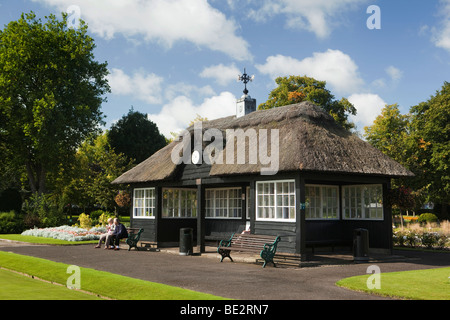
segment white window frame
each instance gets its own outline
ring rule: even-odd
[[[187,216],[188,203],[187,199],[182,198],[182,191],[186,191],[192,193],[197,193],[197,189],[183,188],[162,188],[162,203],[161,207],[162,209],[161,218],[166,219],[197,219],[197,205],[190,206],[191,210],[191,216]],[[177,204],[176,209],[177,207],[178,211],[176,215],[170,216],[165,215],[165,204],[164,193],[169,190],[176,191],[180,193],[177,199]],[[194,202],[196,202],[197,196],[195,198]],[[186,203],[183,205],[183,199]],[[172,198],[172,200],[175,205],[175,202]]]
[[[242,187],[227,187],[225,188],[211,188],[205,189],[205,219],[242,219],[242,213],[243,215],[242,206]],[[237,193],[237,197],[233,198],[230,198],[230,190],[235,190]],[[217,198],[217,194],[222,192],[226,193],[226,198],[221,198]],[[231,216],[231,210],[237,209],[238,216]],[[221,209],[223,210],[224,216],[217,215],[217,210]],[[231,200],[235,200],[239,205],[231,206]],[[217,206],[217,201],[221,201],[220,199],[223,201],[221,205]],[[213,215],[207,215],[212,211]],[[211,193],[213,193],[213,197],[210,197]]]
[[[138,219],[155,219],[156,192],[155,188],[135,188],[133,191],[133,218]],[[137,209],[142,209],[143,214],[148,213],[145,215],[136,215]],[[137,191],[143,191],[143,198],[136,196]],[[147,197],[147,190],[151,194]],[[139,206],[136,204],[141,204]]]
[[[285,222],[296,222],[296,216],[295,181],[293,178],[288,180],[275,180],[259,181],[255,183],[256,191],[255,189],[256,197],[256,213],[255,220],[260,221]],[[273,193],[266,193],[260,194],[258,186],[262,184],[274,184]],[[273,218],[261,217],[259,213],[261,208],[273,208]],[[289,188],[290,190],[290,184],[293,183],[293,188],[286,193],[280,192],[277,189],[278,183],[288,183]],[[279,208],[288,208],[288,218],[277,218]],[[284,203],[278,204],[279,196],[283,198],[282,203],[286,199],[282,196],[288,196],[288,205],[282,204]],[[260,205],[260,195],[263,203],[265,203],[264,196],[269,196],[268,205]],[[293,214],[294,218],[290,218],[291,214],[291,207],[293,210]],[[273,201],[270,200],[270,196],[273,196]]]
[[[316,204],[315,208],[319,207],[319,217],[310,217],[306,216],[306,220],[327,220],[325,221],[339,220],[340,216],[340,203],[339,190],[339,186],[335,185],[309,184],[305,185],[305,192],[307,187],[319,188],[320,192],[319,199],[320,202],[318,206]],[[327,213],[330,208],[328,208],[327,200],[328,196],[324,194],[324,189],[326,190],[330,188],[335,189],[336,193],[336,217],[323,217],[323,211],[324,207],[327,207]],[[305,209],[307,213],[310,208],[307,202]]]
[[[342,186],[342,216],[343,220],[362,220],[383,221],[384,219],[383,189],[383,186],[380,184],[364,184],[362,185],[348,185]],[[358,192],[355,197],[349,196],[351,197],[350,202],[354,200],[356,201],[356,205],[352,206],[352,202],[347,208],[346,189],[350,188],[381,188],[381,204],[377,203],[374,209],[377,211],[381,209],[381,217],[370,217],[370,209],[372,208],[367,205],[372,205],[373,203],[366,205],[365,200],[368,199],[370,200],[372,195],[370,192],[368,195],[363,192]],[[352,209],[358,210],[358,207],[361,211],[361,217],[352,216]],[[346,214],[348,208],[350,210],[350,216]],[[357,215],[359,211],[356,211],[355,215]],[[358,204],[359,199],[359,206]]]

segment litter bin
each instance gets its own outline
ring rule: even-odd
[[[179,254],[182,255],[192,255],[193,251],[193,229],[191,228],[182,228],[180,229]]]
[[[354,230],[353,239],[353,251],[354,261],[361,262],[368,261],[369,259],[369,234],[367,229],[360,228]]]

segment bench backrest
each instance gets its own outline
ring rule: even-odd
[[[240,248],[238,247],[259,250],[264,247],[265,244],[273,244],[279,240],[279,237],[275,236],[260,235],[248,234],[233,234],[231,241],[231,246],[235,248]]]

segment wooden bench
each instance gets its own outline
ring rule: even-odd
[[[128,236],[127,240],[126,238],[126,242],[129,246],[128,252],[129,251],[130,251],[133,246],[136,250],[139,250],[137,245],[139,241],[141,235],[144,230],[145,229],[139,228],[127,228]]]
[[[280,240],[280,236],[273,236],[236,233],[231,236],[229,240],[221,240],[217,249],[217,251],[222,257],[220,261],[222,262],[225,257],[227,257],[232,261],[233,261],[230,255],[230,251],[252,252],[259,253],[261,257],[264,260],[263,269],[269,261],[275,266],[273,259],[277,249],[277,245]]]

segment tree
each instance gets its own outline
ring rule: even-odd
[[[112,185],[111,182],[126,171],[132,167],[132,162],[128,160],[125,155],[116,153],[109,145],[106,132],[100,135],[91,137],[84,141],[77,152],[76,157],[72,171],[72,179],[62,187],[64,191],[63,197],[66,203],[77,204],[83,207],[98,205],[110,209],[115,208],[115,197],[119,191],[120,186]]]
[[[131,108],[126,116],[125,114],[121,119],[111,126],[108,135],[108,140],[111,147],[118,153],[122,153],[128,157],[129,160],[134,159],[136,163],[140,163],[162,148],[167,144],[164,136],[160,133],[156,124],[149,120],[145,114],[135,111]]]
[[[412,151],[409,163],[410,167],[416,175],[417,186],[421,188],[427,195],[427,200],[436,203],[442,204],[442,215],[446,217],[447,211],[447,207],[450,203],[450,93],[450,82],[445,82],[440,91],[439,91],[427,101],[414,106],[410,109],[411,117],[411,132],[409,140],[409,146]]]
[[[394,181],[394,185],[413,189],[412,195],[415,199],[423,202],[432,202],[442,205],[441,217],[447,217],[447,208],[450,202],[450,83],[445,82],[441,90],[436,92],[436,96],[431,96],[429,100],[412,107],[408,115],[401,115],[397,105],[389,105],[384,108],[381,115],[377,117],[372,126],[364,128],[367,141],[406,167],[414,173],[416,177]]]
[[[313,78],[297,76],[291,76],[289,77],[278,77],[275,81],[278,86],[270,92],[268,100],[258,106],[258,109],[268,109],[306,101],[310,101],[321,107],[332,116],[339,123],[345,128],[349,130],[355,127],[355,125],[348,121],[348,114],[356,115],[356,108],[345,98],[343,98],[339,101],[335,100],[334,97],[328,89],[326,89],[326,81],[319,81]]]
[[[402,115],[397,104],[387,105],[382,109],[381,114],[374,121],[372,125],[364,128],[364,136],[368,142],[384,153],[400,163],[405,163],[406,161],[405,157],[406,153],[406,142],[408,134],[409,119],[407,115]]]
[[[101,103],[105,101],[104,94],[110,91],[106,77],[108,72],[106,63],[100,63],[94,60],[94,41],[87,33],[87,26],[82,20],[77,30],[67,28],[67,14],[62,13],[62,20],[58,20],[54,15],[47,16],[45,24],[32,13],[22,14],[19,20],[10,22],[0,33],[0,112],[2,120],[0,124],[0,141],[4,141],[11,159],[26,170],[29,186],[32,192],[41,194],[47,191],[46,181],[49,174],[59,169],[60,165],[72,161],[76,149],[85,138],[98,129],[98,124],[102,122]]]

